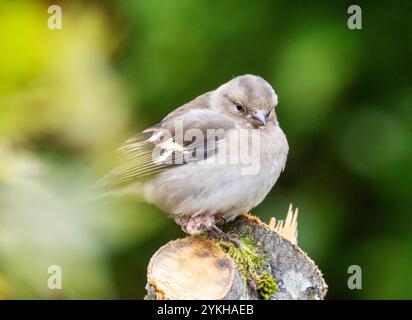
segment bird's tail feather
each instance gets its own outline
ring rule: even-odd
[[[136,182],[128,184],[127,185],[115,188],[110,188],[98,182],[97,184],[89,188],[89,194],[87,198],[88,202],[96,202],[105,201],[116,202],[120,200],[131,200],[134,202],[139,202],[144,201],[143,196],[143,182]]]

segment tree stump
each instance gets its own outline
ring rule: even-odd
[[[225,230],[233,237],[240,239],[246,237],[253,242],[253,247],[242,247],[238,250],[234,247],[227,250],[228,244],[200,236],[184,238],[169,242],[158,250],[152,257],[148,267],[147,284],[148,299],[167,299],[180,300],[215,299],[219,300],[258,299],[263,298],[272,300],[291,299],[323,299],[327,291],[327,286],[320,271],[314,263],[296,244],[296,216],[292,217],[289,211],[285,224],[281,223],[276,226],[273,220],[270,226],[261,222],[258,218],[248,215],[242,215],[232,222],[227,224]],[[250,260],[241,258],[243,254],[252,254],[250,261],[257,261],[255,254],[259,255],[265,263],[260,263],[256,268],[250,263],[245,266],[241,265],[242,261]]]

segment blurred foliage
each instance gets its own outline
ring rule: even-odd
[[[63,11],[63,30],[47,29],[47,1],[12,1],[0,3],[0,249],[0,298],[143,298],[147,263],[158,247],[181,234],[178,226],[157,209],[145,204],[115,204],[95,208],[84,202],[88,187],[114,163],[116,156],[114,150],[133,133],[157,122],[171,110],[201,93],[213,89],[233,76],[246,73],[259,74],[273,85],[279,96],[278,118],[290,142],[290,153],[286,170],[267,199],[253,212],[267,222],[272,215],[282,219],[291,201],[300,209],[299,226],[299,244],[319,265],[330,287],[328,298],[412,298],[412,218],[412,169],[412,35],[410,14],[412,6],[408,1],[363,2],[363,30],[353,31],[347,28],[347,2],[227,1],[58,1]],[[63,290],[47,289],[48,265],[61,265],[63,273]],[[363,271],[363,290],[349,290],[347,268],[358,264]]]

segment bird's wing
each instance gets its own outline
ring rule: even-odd
[[[209,157],[218,151],[219,143],[223,141],[226,133],[229,129],[234,128],[233,122],[216,111],[205,108],[192,108],[184,106],[176,110],[168,116],[160,123],[136,135],[130,139],[119,149],[121,157],[119,165],[99,181],[99,185],[110,186],[119,186],[134,181],[150,177],[168,168],[202,160]]]

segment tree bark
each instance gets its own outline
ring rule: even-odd
[[[148,299],[216,299],[220,300],[257,299],[261,298],[255,284],[245,281],[236,263],[215,241],[197,236],[199,237],[188,237],[169,242],[158,250],[151,259],[148,267],[147,284]],[[277,285],[277,290],[268,296],[270,300],[293,299],[323,299],[327,291],[327,286],[320,271],[314,263],[300,248],[274,229],[263,223],[258,218],[248,215],[243,215],[227,225],[231,236],[240,238],[246,235],[251,238],[261,254],[267,261],[263,271],[273,278]]]

